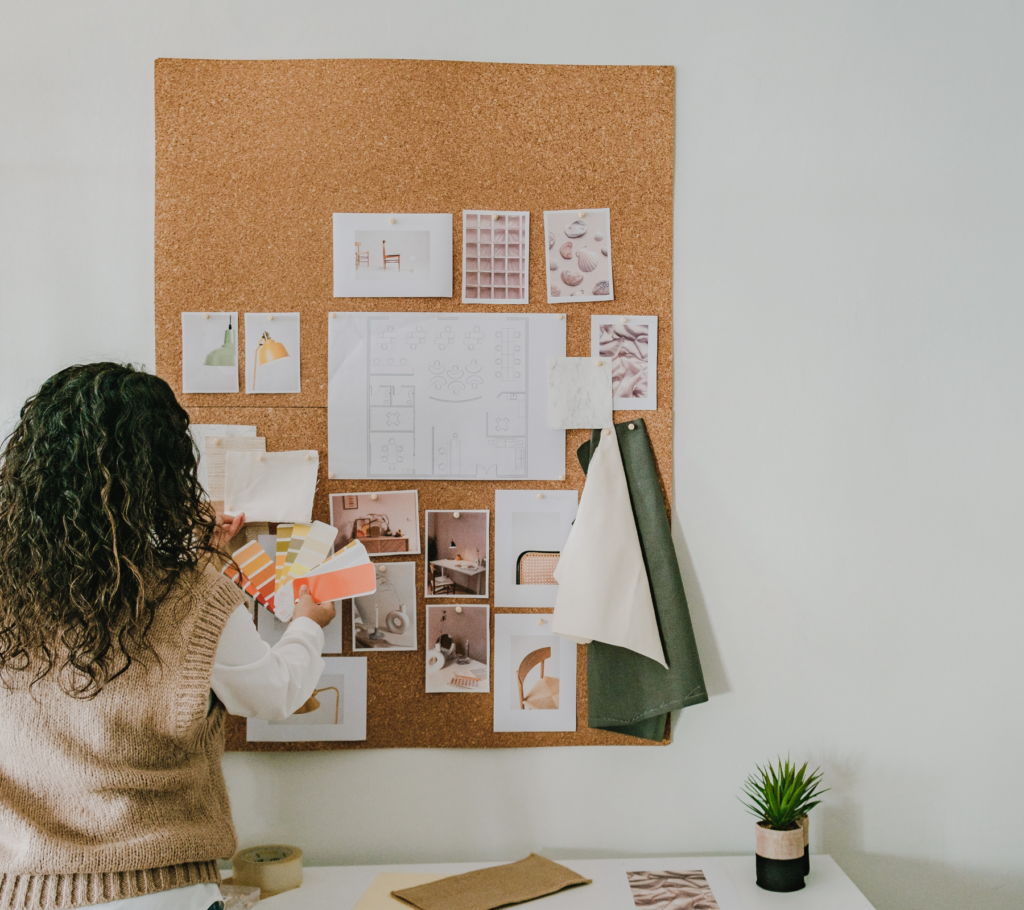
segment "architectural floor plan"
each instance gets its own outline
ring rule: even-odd
[[[565,433],[547,428],[547,357],[565,357],[566,321],[557,314],[471,314],[349,312],[332,314],[329,323],[329,383],[328,398],[329,474],[335,478],[558,479],[565,475]]]

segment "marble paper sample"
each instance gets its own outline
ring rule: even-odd
[[[318,469],[318,453],[315,449],[297,451],[257,453],[253,452],[229,451],[226,456],[224,498],[226,512],[236,515],[243,511],[249,521],[310,523]]]
[[[608,361],[611,367],[613,391],[613,409],[618,410],[656,410],[657,403],[657,316],[592,315],[591,320],[591,355]]]
[[[182,312],[181,316],[182,332],[182,392],[187,393],[230,393],[239,391],[237,346],[238,336],[238,321],[237,312],[204,313],[200,312]]]
[[[569,302],[606,301],[614,299],[612,276],[612,254],[610,232],[610,210],[597,209],[558,211],[546,211],[544,215],[547,303],[562,303],[568,298]]]
[[[548,427],[554,429],[603,428],[612,426],[612,382],[611,371],[600,359],[588,358],[548,358]]]

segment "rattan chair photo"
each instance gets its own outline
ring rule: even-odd
[[[555,677],[545,677],[544,672],[544,663],[551,658],[551,647],[536,649],[525,656],[519,667],[516,675],[521,709],[557,710],[559,705],[559,679]],[[531,670],[540,664],[540,678],[530,689],[529,693],[524,694],[524,683]]]
[[[553,585],[557,584],[553,574],[560,557],[560,551],[540,551],[530,550],[520,554],[516,562],[516,585]]]

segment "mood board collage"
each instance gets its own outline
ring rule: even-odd
[[[482,305],[459,312],[331,311],[323,328],[327,337],[327,478],[366,481],[364,490],[329,494],[329,524],[311,518],[321,458],[318,450],[270,451],[255,425],[193,424],[201,483],[218,511],[247,517],[224,572],[248,595],[258,632],[271,645],[283,637],[302,586],[317,602],[334,601],[339,613],[325,630],[325,669],[311,698],[284,721],[247,720],[248,742],[337,742],[367,739],[367,663],[389,652],[423,650],[423,692],[459,698],[478,693],[492,699],[494,732],[576,731],[577,642],[615,634],[616,617],[580,614],[594,553],[572,561],[570,535],[588,535],[577,490],[500,488],[502,482],[566,480],[566,429],[611,429],[614,411],[657,409],[657,316],[615,313],[575,317],[590,320],[590,357],[566,357],[566,327],[573,313],[514,310],[529,302],[530,212],[462,211],[462,304]],[[453,298],[453,215],[338,213],[333,216],[334,297],[348,298]],[[181,312],[183,393],[238,393],[241,366],[247,395],[301,393],[300,313]],[[614,301],[611,210],[544,211],[542,240],[547,304]],[[420,510],[417,482],[485,480],[495,485],[492,517],[489,509]],[[648,656],[665,664],[655,625]],[[606,494],[589,523],[610,521]],[[351,617],[351,641],[342,642],[343,610]],[[246,343],[239,358],[240,318]],[[644,654],[645,643],[626,645]]]

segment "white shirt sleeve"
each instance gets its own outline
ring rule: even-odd
[[[324,642],[323,629],[307,616],[294,619],[279,642],[272,647],[261,639],[245,606],[239,606],[230,616],[218,644],[210,687],[231,714],[267,720],[283,720],[295,712],[312,694],[325,666],[321,654]]]

